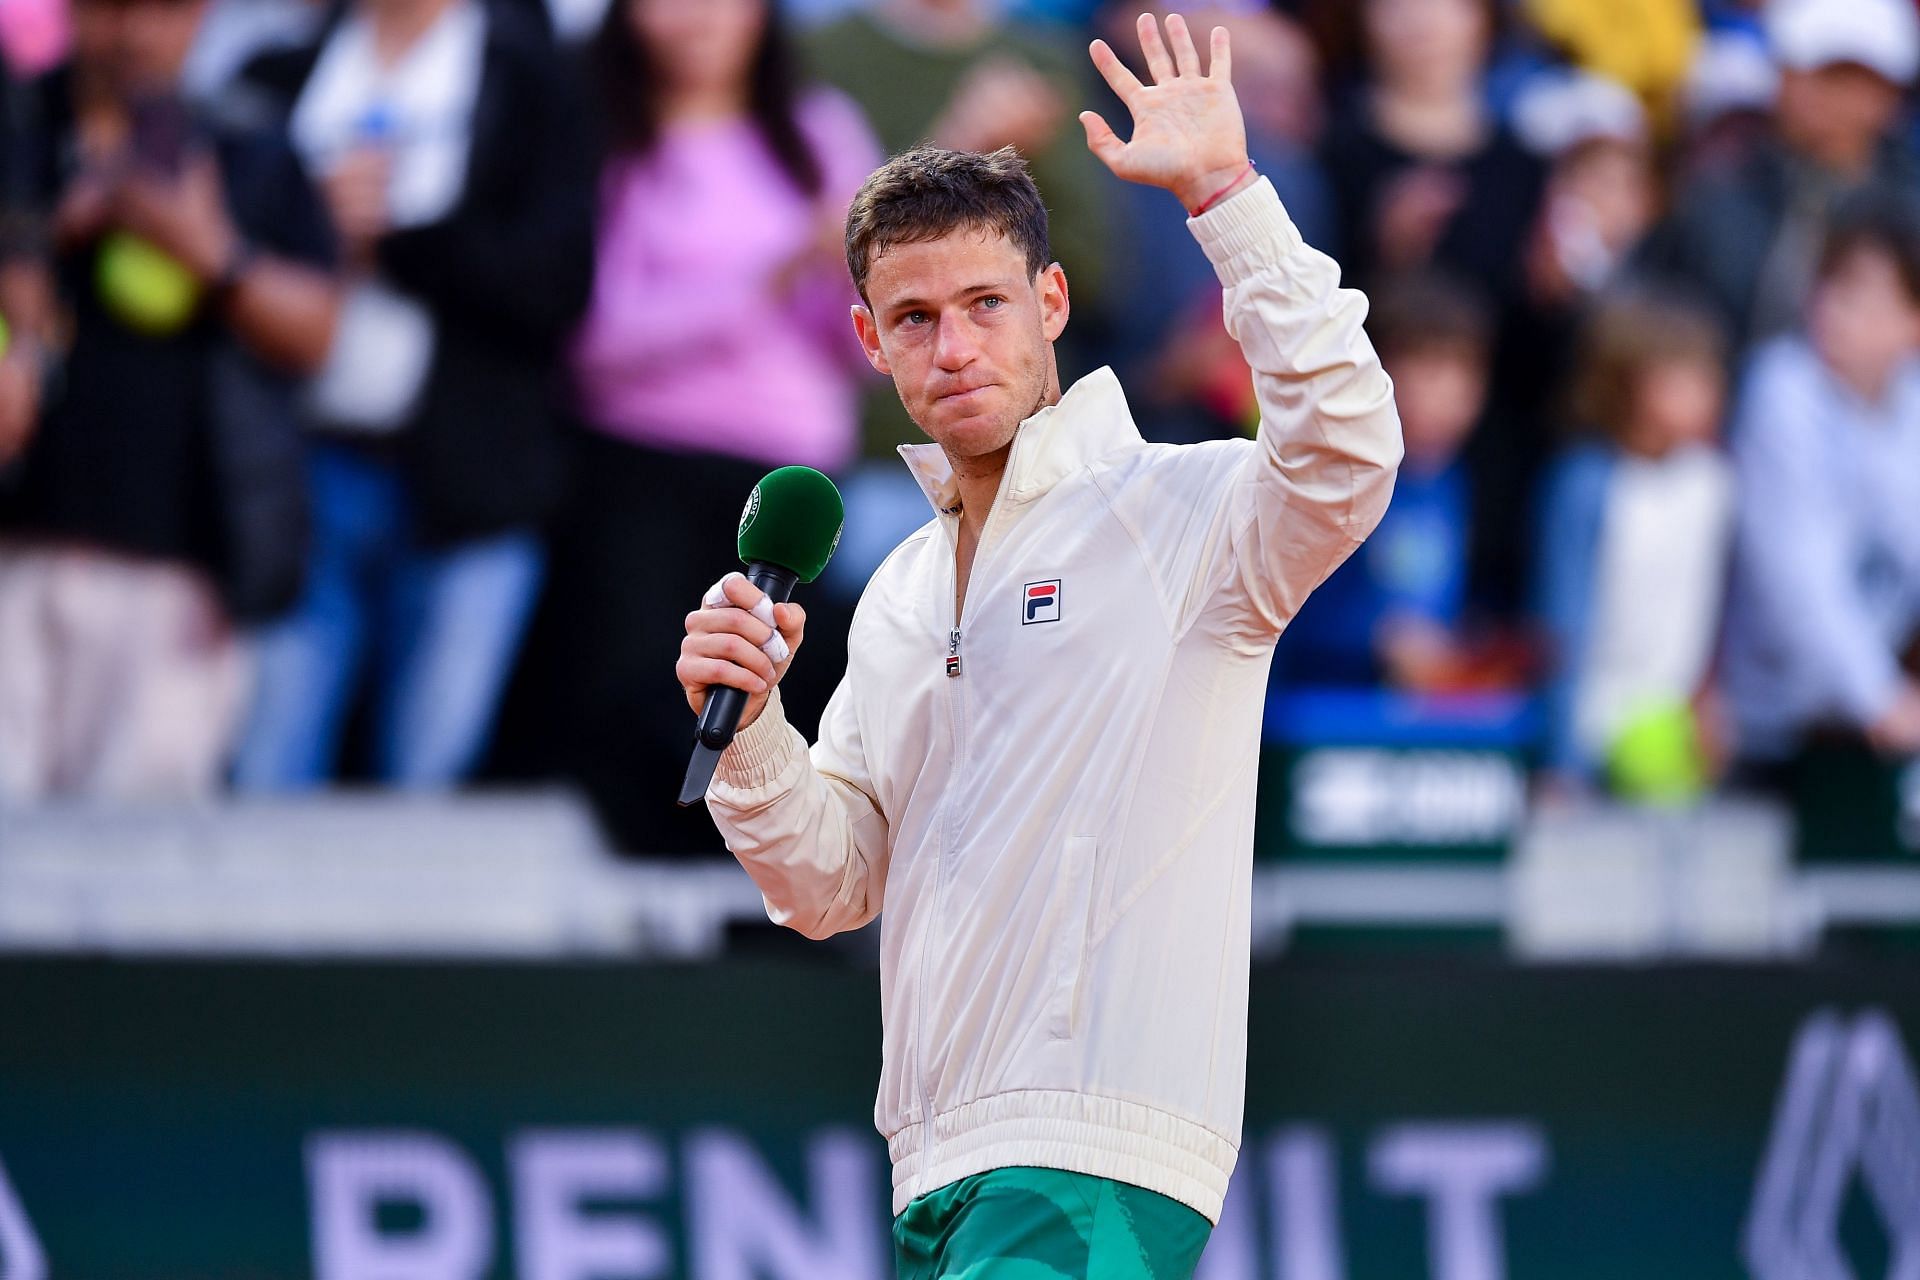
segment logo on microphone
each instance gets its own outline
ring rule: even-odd
[[[1023,625],[1029,625],[1059,621],[1061,616],[1061,592],[1062,580],[1056,579],[1026,584],[1023,595]]]
[[[749,529],[759,512],[761,504],[761,489],[757,483],[750,493],[742,513],[738,528],[738,534],[743,535]]]

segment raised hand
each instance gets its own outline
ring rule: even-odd
[[[1158,21],[1151,13],[1141,15],[1137,24],[1142,50],[1153,84],[1144,86],[1102,39],[1089,46],[1093,62],[1133,117],[1132,139],[1123,142],[1100,115],[1090,110],[1080,113],[1089,148],[1121,179],[1171,190],[1189,210],[1251,181],[1242,113],[1230,82],[1231,61],[1228,32],[1216,26],[1211,33],[1210,67],[1205,72],[1183,16],[1174,13],[1166,18],[1166,40],[1162,39]]]

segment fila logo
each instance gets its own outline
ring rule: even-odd
[[[1893,1020],[1877,1009],[1848,1020],[1828,1009],[1808,1017],[1796,1037],[1743,1239],[1745,1260],[1755,1280],[1854,1280],[1855,1273],[1841,1243],[1841,1220],[1855,1182],[1885,1231],[1889,1256],[1887,1277],[1897,1280],[1920,1277],[1920,1085]]]
[[[1026,584],[1023,595],[1023,625],[1060,621],[1062,580],[1056,579]]]

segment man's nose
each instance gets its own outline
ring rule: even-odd
[[[978,352],[970,327],[962,317],[943,316],[938,322],[935,355],[936,362],[941,368],[956,372],[971,363]]]

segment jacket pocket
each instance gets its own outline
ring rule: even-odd
[[[1096,841],[1090,837],[1069,837],[1064,844],[1060,870],[1059,930],[1052,940],[1052,970],[1055,980],[1047,1012],[1047,1035],[1053,1039],[1070,1039],[1073,1035],[1084,985],[1095,877]]]

